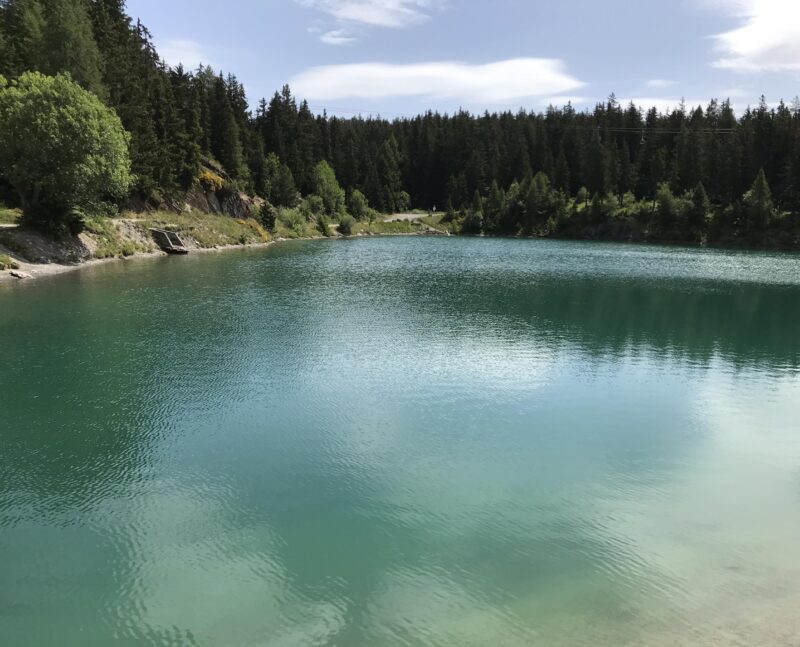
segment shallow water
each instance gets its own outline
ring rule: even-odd
[[[476,645],[800,644],[800,256],[544,241],[416,238],[284,243],[264,250],[116,263],[0,291],[0,645],[110,645]]]

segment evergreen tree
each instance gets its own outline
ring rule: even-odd
[[[106,93],[102,83],[100,55],[84,0],[46,0],[45,25],[43,32],[43,43],[41,70],[47,74],[54,75],[60,72],[69,72],[74,80],[86,89],[104,99]]]

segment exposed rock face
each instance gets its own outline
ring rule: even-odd
[[[223,214],[236,218],[246,218],[250,217],[252,209],[259,206],[263,201],[258,198],[253,198],[245,194],[224,189],[217,191],[207,189],[196,182],[186,194],[184,210],[195,210],[205,213]]]
[[[55,263],[66,264],[82,262],[92,258],[95,245],[93,241],[83,233],[77,237],[64,239],[56,241],[46,237],[34,231],[16,229],[3,232],[3,239],[0,243],[18,256],[32,263]]]

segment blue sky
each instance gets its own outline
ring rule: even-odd
[[[148,26],[162,55],[171,65],[181,61],[191,68],[202,62],[238,75],[252,104],[287,83],[316,110],[347,116],[353,112],[391,116],[415,114],[430,108],[451,112],[460,107],[476,111],[520,108],[537,109],[571,100],[579,108],[590,106],[614,92],[622,101],[632,100],[664,109],[685,98],[688,105],[706,104],[710,97],[729,98],[739,110],[765,94],[770,103],[800,95],[800,0],[552,0],[546,3],[538,0],[307,0],[128,0],[128,12]]]

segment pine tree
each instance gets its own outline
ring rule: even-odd
[[[247,171],[244,165],[243,152],[240,137],[240,131],[228,94],[228,88],[221,73],[213,85],[211,101],[211,152],[214,156],[234,179],[246,179]]]
[[[739,226],[743,232],[751,236],[759,235],[767,226],[775,215],[775,211],[771,191],[764,170],[760,169],[750,189],[743,197],[743,204],[742,217]]]
[[[42,70],[44,51],[45,17],[43,4],[38,0],[11,0],[0,6],[2,10],[2,28],[4,33],[7,50],[7,58],[1,61],[2,72],[11,77],[15,77],[27,70]]]
[[[554,178],[554,184],[556,188],[562,191],[565,195],[569,196],[570,192],[570,168],[563,147],[559,151],[559,152],[556,162]]]
[[[397,140],[393,135],[385,140],[381,150],[378,165],[379,181],[382,188],[379,201],[379,205],[382,211],[389,213],[397,211],[400,205],[399,200],[402,187],[400,168],[400,154]]]
[[[710,208],[710,203],[706,192],[702,182],[698,182],[692,194],[691,201],[691,207],[688,212],[687,217],[687,224],[689,231],[690,238],[695,239],[699,239],[706,226],[706,222]]]
[[[45,14],[45,25],[43,33],[43,50],[41,70],[47,74],[54,75],[60,72],[69,72],[74,80],[86,89],[105,99],[106,92],[102,82],[100,53],[93,34],[92,25],[83,0],[47,0]]]

